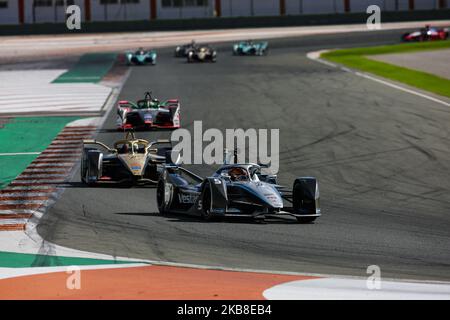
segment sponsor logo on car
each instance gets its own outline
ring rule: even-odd
[[[197,201],[198,197],[198,195],[188,194],[184,194],[180,193],[178,194],[179,198],[179,202],[185,204],[193,204]]]

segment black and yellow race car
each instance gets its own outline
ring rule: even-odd
[[[199,46],[192,47],[187,53],[187,59],[188,63],[197,62],[213,62],[213,63],[217,61],[217,51],[208,45],[197,45]]]
[[[160,175],[166,160],[166,152],[172,151],[172,146],[170,140],[159,140],[152,142],[145,140],[136,138],[133,132],[128,132],[125,138],[114,143],[113,147],[109,147],[103,143],[95,140],[83,140],[83,152],[81,162],[81,181],[90,186],[104,184],[119,183],[137,185],[158,183]]]

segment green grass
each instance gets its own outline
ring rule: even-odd
[[[24,117],[10,119],[0,130],[0,153],[4,155],[0,155],[0,189],[4,188],[22,172],[38,155],[14,155],[14,153],[41,152],[48,146],[60,131],[64,128],[66,124],[75,120],[79,119],[79,117]],[[7,155],[3,153],[9,153],[12,155]]]
[[[371,55],[389,54],[398,53],[409,53],[421,51],[437,50],[450,48],[450,40],[444,41],[411,43],[383,46],[360,48],[336,50],[324,53],[321,57],[330,61],[344,65],[350,68],[372,73],[379,76],[407,84],[407,85],[421,89],[444,96],[450,97],[450,80],[435,75],[420,71],[410,69],[383,62],[381,62],[370,59]]]

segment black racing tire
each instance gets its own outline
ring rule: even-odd
[[[84,179],[82,180],[86,186],[90,187],[93,188],[91,187],[96,187],[97,185],[96,183],[92,182],[88,182],[87,179],[88,172],[86,171]]]
[[[296,208],[300,205],[296,202],[300,200],[299,199],[298,193],[302,194],[303,192],[300,183],[295,183],[294,187],[293,188],[294,201],[293,205],[294,205],[294,210],[296,210],[295,208]],[[301,223],[302,224],[306,224],[314,222],[317,218],[318,217],[314,217],[306,216],[307,217],[296,216],[297,222]]]
[[[299,216],[296,217],[297,221],[298,222],[302,224],[308,224],[313,222],[318,218],[316,217],[297,217]]]
[[[164,180],[161,179],[158,183],[157,190],[157,204],[159,212],[162,215],[169,213],[169,208],[165,201],[165,184]]]
[[[82,159],[81,157],[80,174],[81,182],[85,184],[86,185],[91,186],[94,184],[88,182],[87,178],[88,172],[87,168],[85,168],[85,162],[88,161],[87,156],[88,152],[91,150],[96,150],[93,148],[84,148],[83,150]]]
[[[211,202],[211,191],[209,186],[205,186],[202,197],[202,206],[201,215],[203,220],[209,222],[215,219],[214,218],[214,217],[210,210]]]

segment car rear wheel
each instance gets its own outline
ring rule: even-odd
[[[202,206],[201,215],[204,221],[212,221],[213,219],[214,218],[212,213],[211,212],[211,192],[209,186],[207,186],[204,191],[203,193],[202,200]]]
[[[170,200],[171,192],[170,194],[166,194],[167,190],[165,189],[167,188],[166,184],[164,180],[160,180],[158,183],[157,192],[157,202],[159,213],[163,215],[168,213],[169,211],[170,204]]]
[[[92,186],[92,182],[90,185],[89,181],[88,176],[89,178],[89,169],[88,171],[89,163],[89,159],[88,154],[90,150],[96,150],[93,148],[84,148],[82,158],[81,160],[80,173],[81,182],[87,185]]]

